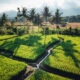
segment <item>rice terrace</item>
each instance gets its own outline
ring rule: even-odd
[[[80,1],[78,0],[34,0],[36,1],[31,0],[27,1],[29,0],[3,0],[1,1],[0,2],[0,80],[80,80]]]

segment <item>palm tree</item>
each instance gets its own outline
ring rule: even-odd
[[[21,8],[17,8],[18,12],[17,11],[17,16],[20,17],[22,16],[20,9]]]
[[[46,27],[47,26],[48,18],[49,17],[51,16],[51,12],[50,14],[49,9],[46,5],[46,7],[44,7],[43,14],[44,19],[46,23]],[[46,39],[45,28],[44,29],[44,35],[45,37],[44,42],[44,46],[46,43]]]
[[[37,26],[38,24],[38,34],[39,32],[39,25],[40,25],[42,21],[40,15],[41,14],[36,14],[35,17],[35,21],[34,22]]]
[[[8,22],[8,20],[7,16],[4,12],[1,18],[1,24],[0,25],[3,26],[4,25],[7,20]]]
[[[19,20],[24,23],[25,22],[26,22],[28,16],[27,15],[27,10],[24,6],[21,11],[20,8],[17,9],[18,11],[17,15],[20,19]],[[25,31],[25,26],[24,29]]]
[[[28,10],[24,7],[23,6],[22,12],[22,16],[27,17],[26,13],[27,11]]]
[[[35,9],[33,7],[30,11],[30,13],[29,17],[30,21],[34,23],[35,17]],[[33,30],[33,26],[32,29],[32,34],[34,31]]]
[[[17,10],[18,10],[17,16],[19,17],[23,17],[23,21],[25,17],[26,19],[27,17],[27,10],[24,6],[22,9],[22,10],[21,12],[19,7]]]
[[[15,17],[15,21],[17,22],[18,18],[19,17]]]
[[[56,29],[59,29],[59,24],[61,24],[62,19],[61,15],[63,14],[59,12],[61,11],[58,9],[57,9],[55,13],[55,17],[54,15],[53,18],[52,22],[55,22],[56,24]],[[59,34],[59,31],[58,32]]]
[[[46,7],[44,7],[43,14],[43,18],[44,16],[46,23],[48,21],[48,17],[52,16],[51,15],[50,11],[49,13],[49,9],[46,5]]]
[[[59,24],[61,23],[62,17],[61,19],[62,12],[61,14],[59,9],[57,9],[55,13],[55,16],[54,16],[52,21],[56,23],[56,28],[59,28]]]

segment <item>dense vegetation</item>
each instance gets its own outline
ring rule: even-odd
[[[53,74],[40,70],[36,72],[27,80],[72,80],[67,78],[66,78]]]
[[[76,15],[74,16],[70,16],[64,17],[64,21],[67,22],[80,22],[80,15]]]
[[[76,22],[80,22],[80,16],[76,16],[68,17],[65,18],[61,16],[62,14],[58,8],[55,13],[55,14],[52,15],[50,12],[49,8],[47,6],[43,9],[42,13],[36,13],[36,9],[32,8],[29,12],[24,6],[22,9],[18,8],[17,11],[18,9],[17,15],[14,19],[10,20],[9,20],[7,15],[4,12],[3,14],[0,18],[0,55],[0,80],[10,80],[11,78],[19,73],[26,68],[27,64],[15,60],[9,59],[10,58],[16,57],[16,59],[28,60],[32,60],[33,61],[40,57],[46,49],[48,45],[52,43],[52,42],[55,43],[58,39],[60,37],[64,38],[64,41],[61,42],[55,46],[54,47],[54,48],[51,55],[45,60],[44,64],[53,68],[58,69],[62,71],[74,73],[80,75],[80,36],[79,38],[80,33],[80,29],[76,28],[74,29],[73,30],[69,24],[70,28],[65,28],[66,24],[66,22],[75,22],[76,19]],[[30,80],[70,80],[70,79],[62,77],[58,75],[52,74],[41,70],[37,70],[29,79]],[[55,29],[52,27],[50,27],[54,25],[52,24],[55,24],[56,29]],[[67,35],[72,35],[70,36],[65,36]],[[58,33],[58,35],[56,34],[53,33]],[[59,35],[59,34],[63,34],[64,35]],[[73,35],[77,35],[78,36],[73,36]],[[60,26],[61,24],[61,28]],[[8,56],[9,58],[7,58]],[[17,35],[19,36],[16,36]],[[13,37],[15,38],[12,38]],[[11,39],[8,39],[9,38]]]
[[[64,38],[64,41],[56,45],[53,50],[52,53],[48,58],[47,60],[46,58],[45,64],[54,68],[56,68],[64,71],[71,72],[76,74],[80,74],[80,37],[74,36],[66,36],[62,35],[60,36]]]
[[[74,28],[71,27],[67,28],[61,28],[57,30],[55,29],[50,31],[52,31],[52,34],[57,33],[65,35],[73,35],[80,36],[80,29],[78,28]]]
[[[15,38],[7,40],[1,41],[0,42],[0,49],[5,49],[13,52],[13,54],[8,53],[10,54],[6,54],[6,55],[10,55],[14,56],[12,55],[20,57],[27,59],[31,59],[34,60],[43,53],[45,49],[49,44],[58,40],[56,33],[55,35],[46,35],[46,42],[45,40],[45,36],[40,34],[36,34],[38,35],[35,34],[33,35],[25,35]],[[45,41],[45,45],[44,43]]]
[[[17,36],[15,35],[0,35],[0,40],[2,40],[10,38]]]
[[[27,63],[26,65],[25,63],[14,60],[13,60],[9,58],[3,57],[5,56],[0,55],[0,80],[10,80],[12,77],[17,75],[27,67]]]

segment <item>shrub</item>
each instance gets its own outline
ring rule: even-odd
[[[11,30],[8,30],[7,33],[9,35],[13,35],[15,33]]]
[[[49,34],[49,28],[48,27],[46,28],[42,28],[42,29],[41,33],[44,34],[44,30],[45,30],[45,34]]]
[[[76,27],[74,30],[75,30],[75,35],[79,35],[79,31]]]
[[[24,34],[25,32],[25,30],[23,29],[18,29],[18,35],[20,36]]]
[[[17,28],[13,28],[13,32],[16,33],[17,33]]]
[[[45,28],[45,34],[49,34],[49,28],[47,28],[49,27]]]
[[[6,34],[6,30],[7,32],[6,28],[0,28],[0,34],[3,34],[1,35]]]
[[[12,29],[12,26],[6,26],[7,29]]]

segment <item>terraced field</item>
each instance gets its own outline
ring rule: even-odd
[[[0,35],[0,40],[6,39],[17,36],[15,35]]]
[[[27,80],[72,80],[72,79],[61,77],[61,76],[49,73],[42,70],[40,70],[36,72]]]
[[[59,35],[64,38],[64,41],[56,45],[53,50],[51,55],[45,60],[44,64],[50,66],[50,67],[58,69],[63,71],[70,72],[75,74],[79,74],[80,76],[80,37],[74,36],[69,36]]]
[[[44,46],[44,42],[45,38],[44,40],[45,37],[43,35],[39,34],[37,35],[26,35],[19,37],[7,40],[1,41],[0,42],[0,49],[3,49],[8,50],[13,52],[13,54],[7,54],[10,55],[14,56],[12,55],[17,56],[25,59],[29,59],[34,60],[43,53],[45,49],[49,44],[58,40],[56,33],[55,35],[47,35],[46,37],[45,48]]]
[[[56,44],[53,48],[52,53],[53,54],[50,54],[48,58],[44,61],[44,64],[54,69],[57,69],[62,71],[67,72],[78,75],[80,75],[80,37],[76,36],[72,36],[60,35],[57,36],[56,34],[52,35],[46,35],[46,40],[45,39],[45,36],[41,34],[33,34],[35,35],[29,34],[31,35],[25,35],[21,36],[6,40],[0,41],[0,50],[10,51],[5,53],[4,52],[0,52],[0,80],[9,80],[14,76],[21,72],[22,71],[26,68],[27,64],[25,64],[25,63],[10,59],[13,55],[14,56],[22,58],[27,60],[27,59],[35,61],[34,60],[36,59],[44,52],[47,46],[53,42],[55,43],[58,39],[58,36],[64,38],[64,41],[61,42]],[[54,74],[47,72],[44,71],[39,69],[39,70],[36,71],[32,76],[27,79],[30,80],[72,80],[74,79],[70,79],[64,76],[58,75],[60,74]],[[6,55],[10,57],[10,58],[4,57],[4,55]],[[45,42],[43,42],[45,41],[43,40],[47,41]],[[45,46],[44,44],[44,43],[45,43]],[[11,52],[13,53],[10,53]]]
[[[25,63],[14,60],[11,59],[3,56],[1,54],[0,56],[0,80],[11,80],[13,76],[16,76],[17,75],[27,67],[27,63],[26,65]]]

